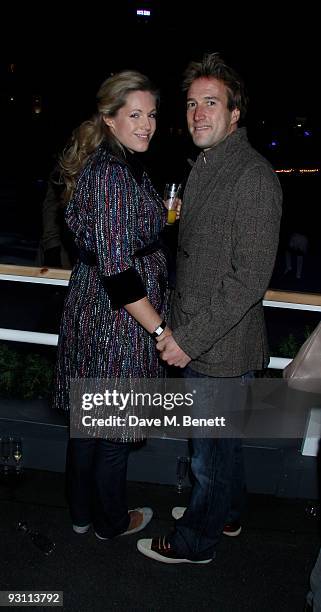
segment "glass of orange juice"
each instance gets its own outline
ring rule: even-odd
[[[171,225],[175,223],[176,219],[176,210],[181,189],[181,184],[177,183],[167,183],[165,186],[164,195],[164,199],[165,205],[168,211],[167,218],[167,225]]]

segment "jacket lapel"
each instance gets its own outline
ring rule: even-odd
[[[208,208],[208,202],[212,193],[216,190],[218,182],[222,182],[222,187],[224,190],[224,174],[229,174],[231,159],[239,150],[239,142],[244,139],[247,141],[245,128],[238,128],[234,133],[227,137],[224,141],[206,153],[202,151],[199,155],[192,169],[188,180],[186,186],[183,198],[182,214],[180,224],[180,237],[182,238],[186,232],[197,225],[204,209]],[[206,215],[209,215],[210,211],[206,209]]]

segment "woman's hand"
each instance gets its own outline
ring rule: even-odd
[[[180,218],[181,209],[182,205],[182,201],[181,198],[176,197],[175,200],[175,206],[176,216],[176,220],[179,220]],[[168,210],[169,208],[169,204],[170,200],[163,200],[163,203],[166,209]],[[175,207],[171,206],[172,209]]]
[[[157,340],[156,338],[156,342],[160,342],[159,341],[164,339],[168,336],[170,336],[172,335],[172,331],[168,325],[167,324],[164,330],[160,336],[158,336]]]

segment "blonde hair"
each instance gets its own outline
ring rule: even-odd
[[[154,95],[158,106],[159,100],[159,93],[147,76],[135,71],[127,70],[116,74],[105,80],[100,87],[97,94],[97,113],[89,120],[85,121],[73,131],[71,139],[61,156],[59,162],[62,178],[65,184],[64,200],[69,201],[73,193],[78,175],[90,156],[105,139],[108,143],[111,149],[117,156],[124,157],[123,147],[114,136],[109,128],[103,120],[104,116],[114,117],[120,108],[125,105],[129,94],[136,91],[147,91]]]

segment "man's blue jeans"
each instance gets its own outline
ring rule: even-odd
[[[244,502],[245,492],[242,447],[241,440],[237,438],[191,438],[192,449],[191,468],[194,479],[190,502],[182,518],[176,521],[175,531],[169,536],[169,541],[180,556],[195,560],[214,558],[215,554],[215,548],[223,530],[224,524],[239,521]],[[224,385],[227,390],[225,394],[225,400],[233,401],[233,397],[228,397],[229,393],[233,393],[233,384],[230,391],[227,379],[219,379],[210,377],[214,388]],[[183,373],[185,378],[209,378],[187,367]],[[252,375],[246,375],[240,378],[240,384],[245,383],[246,378]],[[219,411],[219,406],[214,406],[216,415]]]

